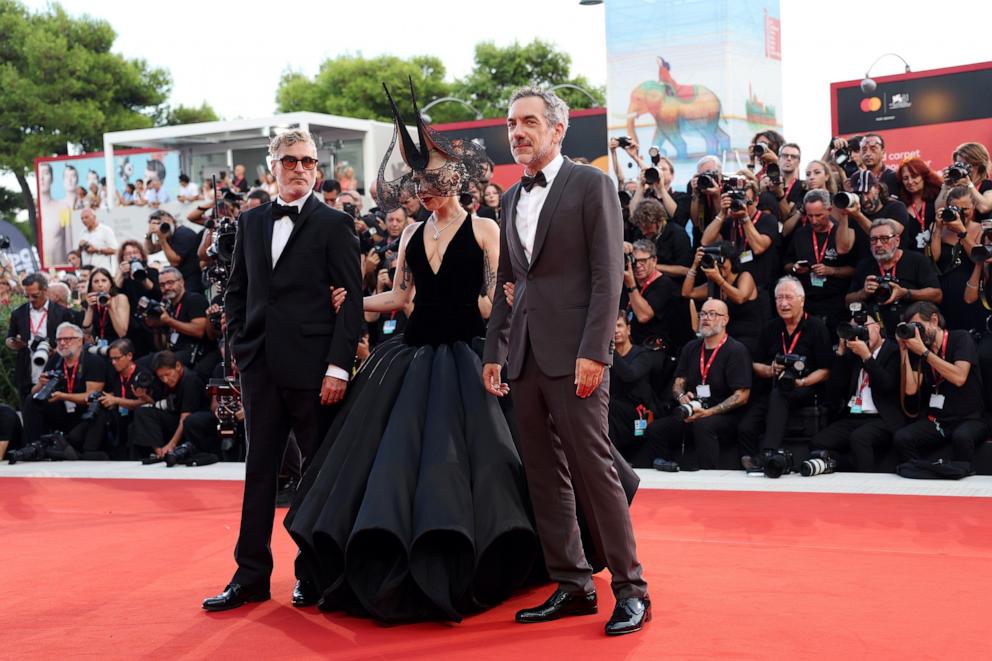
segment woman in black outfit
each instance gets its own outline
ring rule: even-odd
[[[657,353],[643,346],[632,345],[630,324],[625,309],[618,313],[614,338],[615,346],[614,360],[610,372],[609,433],[614,445],[634,468],[651,468],[652,451],[644,442],[644,429],[661,410],[651,386],[650,377]]]

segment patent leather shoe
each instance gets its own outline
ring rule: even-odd
[[[558,588],[543,604],[534,608],[520,610],[516,614],[516,621],[522,623],[534,623],[552,621],[563,617],[596,614],[598,610],[596,592],[582,594],[568,593]]]
[[[605,634],[610,635],[621,635],[635,632],[641,630],[644,624],[651,620],[651,606],[649,598],[629,597],[618,600],[612,615],[605,628]]]
[[[252,602],[260,602],[270,599],[270,593],[268,588],[260,588],[230,583],[221,594],[205,599],[202,603],[202,609],[213,612],[230,610]]]
[[[319,601],[320,596],[315,585],[309,579],[299,579],[296,583],[292,595],[292,605],[295,607],[306,607],[314,605]]]

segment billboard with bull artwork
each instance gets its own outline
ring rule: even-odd
[[[683,188],[695,171],[695,163],[704,155],[717,155],[724,163],[724,170],[736,170],[746,165],[748,144],[755,133],[769,129],[782,131],[781,38],[779,0],[675,0],[663,3],[650,0],[611,0],[606,3],[608,128],[610,137],[629,136],[638,142],[643,159],[648,160],[648,150],[652,145],[675,163],[675,188]],[[640,173],[634,168],[625,168],[625,178],[634,179]]]

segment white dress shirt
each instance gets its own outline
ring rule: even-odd
[[[294,223],[288,215],[274,220],[271,247],[273,268],[275,267],[288,242],[293,229]],[[337,378],[346,381],[350,379],[350,374],[347,370],[329,363],[324,376]],[[310,191],[304,196],[292,202],[286,202],[280,197],[276,198],[275,203],[285,206],[295,206],[299,212],[313,193]]]
[[[80,241],[85,241],[96,249],[118,248],[118,242],[112,228],[99,222],[92,232],[86,228],[80,237]],[[106,268],[111,274],[116,273],[117,259],[116,254],[104,254],[82,251],[80,257],[83,265]]]
[[[564,161],[563,156],[559,153],[542,171],[547,182],[545,187],[534,186],[529,192],[521,187],[518,201],[515,211],[515,225],[527,258],[530,263],[539,218],[542,208],[552,184]]]
[[[867,414],[879,414],[873,399],[870,381],[861,392],[861,405],[862,413]],[[859,371],[858,380],[858,388],[867,376],[867,371],[863,368]],[[872,358],[876,360],[881,348],[881,344],[876,350],[871,353]],[[851,401],[852,406],[857,396],[857,391]]]
[[[39,310],[30,305],[29,312],[29,338],[26,340],[29,345],[36,337],[46,337],[48,334],[47,316],[49,309],[49,301],[46,300],[43,308]],[[32,360],[31,365],[31,383],[36,384],[41,374],[44,369],[44,365],[38,366]],[[55,338],[49,338],[49,342],[51,346],[51,352],[54,353],[56,342]]]

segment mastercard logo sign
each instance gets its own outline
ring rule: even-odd
[[[882,105],[881,99],[878,97],[872,96],[874,97],[868,97],[863,99],[860,104],[860,109],[864,112],[875,112],[881,109]]]

